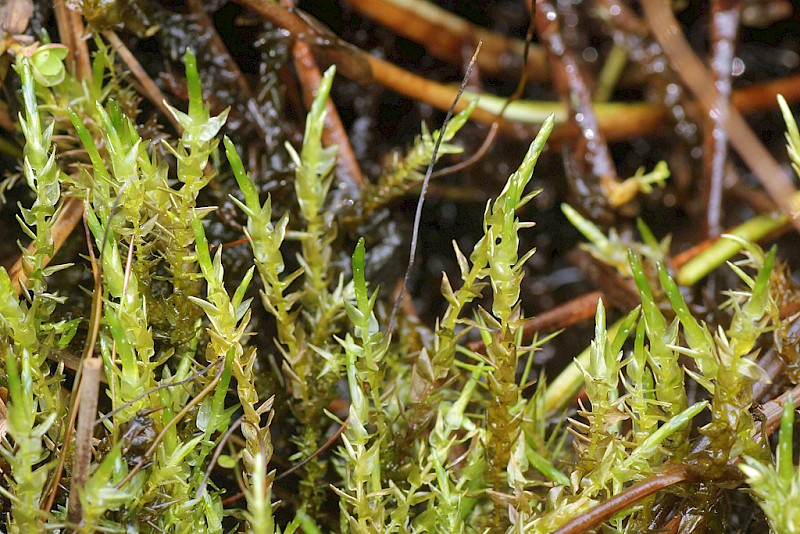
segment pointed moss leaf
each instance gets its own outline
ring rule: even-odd
[[[88,129],[84,125],[81,119],[75,111],[68,107],[67,113],[82,143],[88,154],[96,176],[100,177],[108,181],[108,176],[106,167],[92,136]]]
[[[654,299],[653,293],[643,269],[640,259],[629,249],[628,256],[630,267],[634,280],[636,286],[640,294],[642,302],[643,315],[649,330],[655,333],[660,333],[664,331],[666,327],[666,321],[659,309]]]
[[[550,480],[561,486],[569,486],[570,484],[569,478],[560,471],[550,462],[543,456],[538,453],[531,447],[526,447],[526,453],[528,462],[536,469]]]
[[[198,70],[196,58],[191,48],[187,48],[183,58],[187,83],[187,87],[189,98],[189,106],[190,114],[197,116],[201,113],[204,106],[202,95],[202,88]]]
[[[638,230],[644,244],[654,249],[658,249],[660,245],[648,225],[641,218],[637,217],[636,222]]]
[[[636,326],[637,320],[641,307],[638,306],[628,314],[620,325],[619,328],[610,345],[612,354],[617,354],[622,348],[632,329]]]
[[[532,177],[533,170],[547,142],[547,140],[554,126],[554,119],[552,114],[542,125],[536,137],[529,147],[518,170],[510,177],[501,193],[496,201],[495,206],[501,203],[512,210],[516,209],[519,205],[524,189]]]
[[[250,282],[254,274],[255,266],[251,266],[248,270],[237,288],[233,298],[232,298],[231,302],[234,308],[238,308],[242,302]]]
[[[632,452],[626,461],[627,466],[631,466],[641,459],[646,458],[654,453],[659,445],[672,434],[682,427],[686,425],[709,405],[709,401],[703,401],[694,404],[673,417],[652,434],[640,445]]]
[[[442,272],[442,280],[440,290],[442,295],[449,304],[455,307],[459,305],[458,299],[455,295],[448,277],[446,273]]]
[[[237,183],[245,198],[245,203],[248,209],[255,213],[260,212],[259,198],[257,189],[252,179],[247,173],[233,143],[227,135],[223,139],[226,156],[234,173]]]
[[[776,470],[780,479],[783,483],[788,485],[791,481],[794,474],[793,451],[793,440],[795,409],[791,392],[787,397],[783,407],[780,428],[778,447],[776,454]]]
[[[714,345],[711,335],[705,327],[701,326],[699,322],[693,316],[675,281],[670,277],[665,267],[659,263],[658,268],[659,279],[664,290],[676,315],[680,321],[684,330],[684,334],[690,347],[701,354],[710,355]]]
[[[742,310],[748,317],[752,318],[761,317],[767,308],[769,293],[769,282],[775,262],[777,247],[773,246],[770,250],[765,259],[763,264],[759,270],[758,275],[753,288],[752,295],[748,302],[743,306]]]
[[[468,275],[469,271],[469,266],[468,261],[458,246],[456,240],[453,240],[452,243],[456,255],[457,263],[458,263],[462,279]]]
[[[562,203],[561,206],[562,211],[572,225],[589,241],[601,250],[609,246],[608,240],[595,224],[585,218],[576,210],[566,203]]]
[[[365,275],[365,242],[362,236],[358,241],[352,257],[353,281],[354,289],[358,306],[362,313],[368,313],[368,296]]]
[[[788,104],[782,95],[778,95],[778,101],[786,127],[787,153],[788,151],[794,169],[796,174],[800,177],[800,131],[798,128],[796,120],[792,114]]]

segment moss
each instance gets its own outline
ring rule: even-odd
[[[481,231],[468,255],[453,246],[457,274],[444,275],[439,288],[447,307],[433,326],[405,316],[395,331],[386,330],[388,299],[366,278],[372,258],[364,237],[348,235],[354,213],[367,219],[382,205],[417,183],[438,136],[448,143],[442,153],[459,151],[449,143],[468,120],[474,103],[442,132],[424,129],[406,156],[389,162],[377,183],[352,200],[352,210],[332,210],[337,147],[323,144],[325,104],[334,82],[335,67],[325,72],[306,119],[301,147],[285,146],[295,166],[293,198],[281,207],[245,169],[242,147],[221,135],[229,112],[211,113],[193,53],[184,54],[189,106],[169,108],[182,133],[173,139],[148,137],[137,121],[130,89],[115,71],[112,54],[98,40],[91,81],[81,85],[63,65],[61,47],[18,49],[16,68],[22,87],[23,176],[34,201],[21,207],[20,225],[35,247],[23,248],[19,274],[0,269],[0,349],[8,392],[2,452],[9,468],[0,490],[9,503],[4,527],[9,533],[73,527],[76,531],[223,531],[240,528],[261,533],[334,530],[346,532],[546,532],[589,516],[601,503],[679,469],[702,481],[705,489],[682,496],[683,511],[722,501],[738,464],[775,530],[794,531],[790,509],[797,492],[791,442],[791,406],[784,409],[776,466],[771,467],[763,427],[754,416],[753,385],[766,377],[754,360],[774,331],[779,345],[791,342],[792,324],[781,311],[795,289],[775,247],[766,252],[737,232],[727,238],[746,259],[729,267],[740,281],[729,290],[719,325],[706,323],[666,265],[669,238],[659,241],[642,221],[638,243],[611,229],[606,233],[566,205],[563,212],[588,240],[592,256],[616,269],[642,303],[610,328],[603,301],[596,307],[594,340],[585,353],[550,386],[545,372],[536,375],[535,353],[549,340],[525,340],[523,266],[534,256],[523,238],[532,225],[523,210],[539,193],[529,188],[555,121],[550,116],[497,197],[486,204]],[[76,458],[60,476],[57,464],[70,455],[77,399],[88,404],[86,378],[61,366],[62,350],[81,351],[84,365],[103,363],[98,413],[88,413],[90,429],[73,435],[92,452],[87,464]],[[67,203],[82,203],[91,258],[74,257],[74,264],[50,266],[58,215]],[[219,216],[203,199],[230,192],[248,244],[235,252],[237,270],[228,269],[229,249],[217,245]],[[608,529],[633,531],[654,521],[666,497],[652,497],[604,518]],[[53,283],[58,276],[75,281],[92,268],[91,303],[77,288]],[[571,399],[561,397],[584,386],[586,395],[576,414],[558,411]],[[797,160],[797,130],[784,104],[791,158]],[[636,175],[641,190],[669,175],[660,163],[654,176]],[[711,247],[714,265],[726,260],[731,247]],[[291,465],[299,471],[295,483],[275,473]],[[62,320],[70,306],[84,314],[84,319]],[[482,339],[482,350],[467,348],[468,336]],[[335,456],[322,452],[340,433]],[[797,354],[782,351],[794,374]],[[68,400],[61,391],[71,380],[76,384]],[[264,382],[283,388],[274,397]],[[255,329],[269,323],[269,334]]]

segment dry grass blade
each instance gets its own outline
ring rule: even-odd
[[[79,392],[81,397],[76,432],[75,447],[73,457],[73,466],[70,487],[68,511],[68,520],[73,523],[79,523],[81,518],[81,504],[79,498],[80,492],[88,478],[92,455],[92,449],[94,422],[97,411],[99,388],[99,379],[102,368],[102,359],[98,357],[92,357],[84,361],[82,372],[82,385]]]
[[[54,5],[54,9],[62,43],[68,46],[70,62],[73,64],[75,73],[78,79],[85,80],[91,79],[91,65],[88,46],[83,37],[85,29],[81,15],[76,11],[70,8],[65,0],[55,0]]]

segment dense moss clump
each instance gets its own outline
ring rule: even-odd
[[[523,208],[535,204],[541,191],[532,187],[539,159],[558,124],[549,114],[501,190],[487,202],[469,254],[453,241],[456,272],[441,277],[442,313],[428,326],[371,280],[370,222],[388,204],[427,181],[437,157],[463,151],[456,138],[480,107],[475,99],[433,133],[426,125],[406,153],[387,160],[376,181],[353,191],[336,183],[340,148],[326,137],[329,100],[337,66],[324,71],[310,100],[302,137],[282,148],[294,189],[264,186],[253,155],[223,130],[238,110],[213,109],[192,50],[183,52],[186,107],[162,102],[176,136],[139,119],[140,99],[106,43],[119,14],[140,9],[138,2],[108,12],[87,1],[83,11],[98,28],[88,69],[73,68],[66,45],[5,43],[22,100],[17,125],[25,144],[19,157],[22,195],[17,220],[23,235],[17,263],[0,269],[0,383],[7,394],[0,402],[2,532],[81,532],[524,532],[645,531],[677,515],[699,527],[738,487],[747,488],[775,532],[799,532],[800,476],[792,463],[794,399],[770,364],[796,371],[796,336],[797,290],[776,246],[764,251],[755,241],[789,220],[783,213],[755,217],[680,266],[669,260],[669,237],[660,241],[642,220],[638,225],[639,239],[600,227],[566,203],[562,211],[589,243],[583,246],[640,304],[614,321],[601,298],[592,304],[596,322],[592,344],[554,378],[542,371],[535,353],[552,340],[529,333],[523,279],[536,250],[525,243],[533,225]],[[720,310],[705,315],[685,289],[734,256],[728,267],[736,277]],[[664,162],[617,185],[614,208],[669,178]],[[782,98],[791,161],[800,174],[800,133]],[[779,396],[759,407],[756,402],[773,379]],[[780,425],[774,466],[768,436]],[[222,243],[235,228],[240,238],[237,249]]]

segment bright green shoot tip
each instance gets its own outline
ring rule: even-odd
[[[183,57],[186,72],[186,76],[189,101],[189,115],[193,118],[197,117],[199,113],[202,113],[203,107],[202,88],[200,78],[197,67],[196,57],[191,49],[187,49]]]
[[[366,312],[370,308],[365,275],[365,242],[363,236],[359,239],[352,257],[353,283],[358,307],[362,312]]]
[[[228,136],[225,136],[223,140],[226,156],[232,168],[237,183],[245,198],[245,203],[248,208],[256,210],[260,207],[259,202],[258,192],[254,183],[248,176],[245,170],[241,159],[236,150],[235,146]]]
[[[787,399],[783,407],[781,422],[780,426],[779,441],[776,456],[776,466],[779,479],[786,484],[790,483],[794,473],[793,454],[793,433],[795,414],[795,410],[791,393]]]

